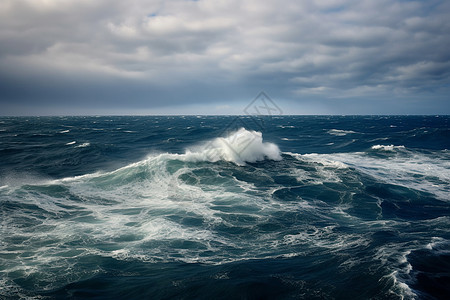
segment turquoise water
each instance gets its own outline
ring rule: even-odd
[[[192,299],[350,299],[444,299],[450,296],[450,152],[449,116],[313,116],[247,117],[161,116],[157,117],[96,117],[0,118],[0,298],[59,299],[73,298]]]

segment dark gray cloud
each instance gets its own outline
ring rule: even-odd
[[[450,2],[438,0],[421,1],[389,0],[367,1],[341,0],[293,1],[244,1],[226,0],[174,1],[62,0],[2,0],[0,7],[0,114],[100,112],[132,113],[137,110],[152,113],[197,113],[216,113],[217,106],[222,113],[236,113],[262,89],[296,113],[343,113],[343,106],[350,113],[450,113],[450,50],[450,23],[447,19],[450,12]]]

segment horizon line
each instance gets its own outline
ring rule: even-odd
[[[17,117],[17,118],[26,117],[155,117],[159,116],[164,117],[199,116],[204,116],[206,117],[211,116],[233,117],[231,116],[239,117],[275,117],[298,116],[450,116],[450,114],[282,114],[278,115],[260,114],[256,115],[240,114],[104,114],[106,115],[98,114],[76,114],[72,115],[68,114],[53,114],[51,115],[0,115],[0,118]]]

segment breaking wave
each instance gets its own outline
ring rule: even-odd
[[[225,137],[219,137],[187,150],[184,155],[179,155],[178,157],[187,161],[206,161],[215,162],[221,160],[229,161],[239,165],[245,165],[246,161],[252,163],[266,159],[277,160],[281,160],[281,153],[277,145],[273,144],[274,143],[263,142],[262,133],[255,131],[243,128],[231,133]]]
[[[362,148],[343,153],[309,153],[281,152],[276,144],[265,141],[261,133],[242,128],[224,136],[211,139],[188,148],[182,153],[158,153],[110,171],[85,171],[84,175],[50,180],[20,177],[0,182],[0,216],[2,235],[0,244],[0,298],[20,295],[26,297],[60,289],[70,294],[78,284],[81,288],[95,284],[128,265],[120,280],[129,277],[128,271],[137,273],[142,287],[163,285],[166,290],[204,285],[205,278],[217,286],[220,282],[240,281],[245,270],[268,270],[267,280],[279,280],[282,289],[293,289],[296,294],[306,293],[307,297],[330,296],[328,288],[334,289],[335,298],[348,299],[348,286],[356,286],[353,296],[369,287],[382,298],[417,298],[422,290],[416,286],[418,272],[424,260],[438,266],[448,252],[448,236],[440,233],[450,224],[448,207],[450,158],[448,151],[419,151],[402,142],[390,141],[383,145],[375,145],[370,141]],[[97,150],[96,142],[74,137],[68,148],[90,155]],[[180,281],[172,280],[180,265],[199,268],[190,276],[182,274]],[[142,284],[142,278],[149,278],[164,269],[166,274],[151,284]],[[332,138],[357,133],[338,129],[328,132]],[[438,282],[442,277],[426,270],[420,274]],[[296,141],[296,134],[279,140],[279,144]],[[124,283],[115,282],[124,290],[133,288]],[[176,271],[166,273],[174,263]],[[141,272],[148,267],[149,273]]]

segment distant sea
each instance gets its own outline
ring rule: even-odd
[[[450,299],[450,116],[179,116],[115,117],[0,117],[0,299]]]

